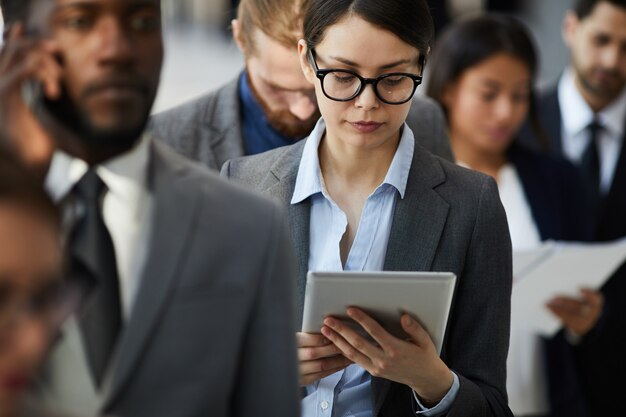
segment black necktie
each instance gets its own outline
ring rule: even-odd
[[[582,156],[581,165],[582,173],[587,184],[588,190],[592,204],[592,205],[596,211],[600,204],[601,197],[600,184],[600,171],[599,140],[599,136],[602,131],[603,127],[595,117],[594,120],[588,125],[586,129],[589,133],[589,142]]]
[[[70,236],[71,264],[70,276],[85,286],[86,298],[79,312],[79,322],[89,365],[96,386],[100,387],[106,370],[115,347],[118,335],[122,326],[121,307],[117,269],[113,242],[104,222],[100,205],[101,199],[106,186],[94,171],[90,169],[76,185],[73,192],[76,199],[83,209],[77,223]]]

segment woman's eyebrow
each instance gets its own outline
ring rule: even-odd
[[[378,68],[380,70],[384,70],[396,67],[402,65],[406,64],[410,64],[413,60],[409,59],[400,60],[387,64],[383,65]],[[348,66],[358,69],[362,67],[360,65],[348,59],[342,57],[334,56],[330,56],[331,59],[342,63]]]

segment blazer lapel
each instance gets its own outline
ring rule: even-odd
[[[447,218],[449,209],[448,203],[440,197],[434,188],[445,181],[445,174],[438,160],[416,144],[414,156],[410,172],[404,199],[398,198],[396,205],[385,261],[384,270],[393,271],[430,271]],[[373,408],[374,416],[379,415],[391,385],[390,381],[384,379],[373,377],[372,382]]]
[[[392,271],[426,271],[430,270],[446,221],[449,208],[448,203],[440,197],[434,188],[445,181],[445,175],[438,161],[419,146],[416,147],[404,199],[397,200],[385,261],[384,269]]]
[[[157,325],[176,279],[189,237],[193,229],[193,224],[199,204],[197,193],[189,192],[185,183],[185,165],[168,155],[154,143],[150,171],[151,187],[154,193],[152,227],[148,260],[141,278],[140,288],[129,321],[124,329],[114,364],[113,381],[104,410],[114,402],[128,381],[154,329]]]
[[[264,192],[288,208],[288,218],[290,235],[295,252],[297,264],[297,294],[298,300],[297,307],[298,319],[301,321],[306,283],[306,275],[308,271],[310,228],[310,198],[296,204],[291,204],[291,200],[294,193],[299,166],[306,139],[290,147],[271,167],[265,187],[261,187]]]
[[[241,107],[239,97],[239,82],[241,75],[227,84],[220,90],[215,100],[214,105],[209,108],[204,118],[206,120],[211,120],[214,124],[205,126],[210,132],[207,136],[218,170],[225,161],[245,155],[245,149],[243,137],[243,129],[240,117],[241,111]]]
[[[306,276],[308,271],[309,253],[310,227],[310,213],[311,207],[309,199],[298,204],[289,206],[289,225],[291,238],[294,246],[297,264],[297,309],[298,327],[301,327],[301,322],[303,310],[306,285]]]

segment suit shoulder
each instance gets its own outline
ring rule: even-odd
[[[207,125],[211,125],[214,118],[221,103],[230,109],[236,109],[238,86],[238,78],[212,91],[165,111],[156,114],[150,119],[149,129],[158,134],[163,133],[162,139],[167,139],[167,136],[185,129]]]
[[[204,120],[205,115],[209,112],[212,105],[214,103],[219,92],[218,90],[206,94],[184,103],[175,107],[156,114],[151,119],[150,126],[158,130],[173,130],[172,124],[177,125],[183,123],[187,123],[200,120]]]
[[[233,230],[255,231],[259,233],[267,228],[258,224],[266,222],[276,223],[270,219],[280,218],[277,214],[283,210],[273,201],[259,192],[221,177],[216,172],[207,170],[205,167],[194,164],[190,169],[191,190],[198,193],[203,201],[203,207],[210,208],[210,212],[219,217],[219,221],[232,226]],[[264,222],[257,221],[264,218]]]
[[[272,168],[280,163],[285,167],[290,167],[297,166],[300,160],[305,141],[304,140],[296,144],[278,148],[260,154],[236,158],[229,161],[225,164],[222,170],[222,175],[226,177],[234,179],[242,183],[248,183],[256,181],[269,175]]]
[[[477,171],[460,166],[443,158],[434,156],[439,162],[446,176],[447,181],[446,182],[459,187],[467,187],[469,191],[475,191],[477,187],[482,187],[487,182],[495,182],[492,177]]]
[[[563,156],[550,153],[532,148],[524,142],[512,145],[508,153],[509,159],[518,169],[523,171],[530,170],[538,170],[548,179],[554,175],[561,176],[578,176],[578,170],[573,163],[568,160]]]

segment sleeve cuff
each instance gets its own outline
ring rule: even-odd
[[[436,417],[448,413],[453,403],[457,396],[460,389],[460,382],[456,373],[452,372],[453,378],[453,383],[449,391],[437,405],[431,408],[424,407],[414,390],[413,395],[416,401],[418,408],[415,415],[426,417]]]

